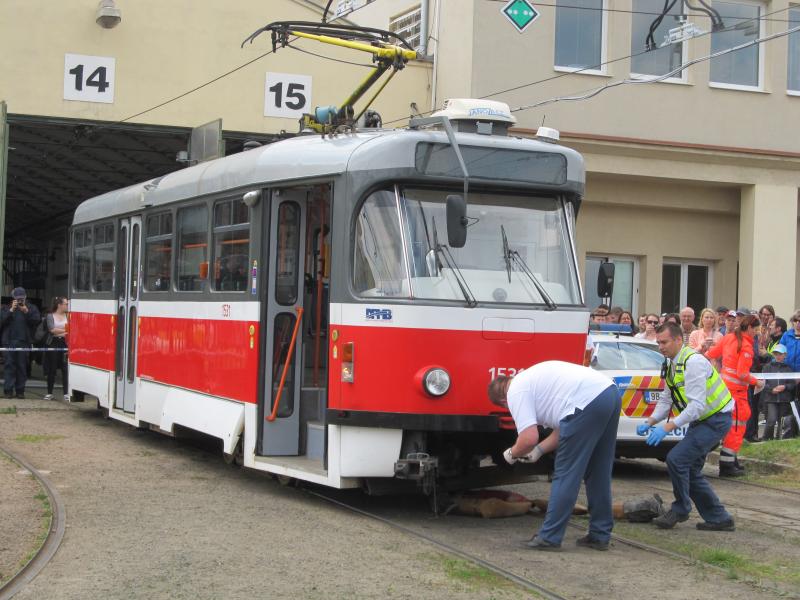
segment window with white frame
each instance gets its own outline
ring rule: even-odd
[[[788,36],[788,71],[787,88],[790,92],[794,92],[800,94],[800,31],[796,31]],[[800,6],[792,6],[788,12],[789,17],[788,30],[800,26]]]
[[[725,29],[711,33],[711,54],[757,40],[761,35],[761,18],[762,8],[759,4],[749,3],[714,1],[713,6],[722,16]],[[713,85],[737,88],[761,88],[761,47],[757,44],[711,59],[710,67],[710,81]]]
[[[711,264],[703,261],[682,261],[665,259],[662,266],[662,288],[661,311],[668,313],[676,313],[686,306],[691,306],[698,315],[702,309],[712,305],[713,269]]]
[[[659,76],[671,71],[680,66],[684,61],[684,42],[661,46],[669,30],[679,26],[679,17],[682,11],[682,2],[676,2],[653,33],[653,37],[657,48],[643,53],[646,47],[646,41],[651,25],[664,8],[663,0],[633,0],[632,5],[631,74]],[[685,80],[684,71],[668,79]]]
[[[555,66],[564,69],[587,69],[591,71],[602,71],[605,29],[604,0],[556,0],[555,55]]]
[[[602,303],[607,303],[611,306],[619,306],[636,316],[638,309],[638,291],[639,271],[638,258],[629,256],[587,255],[585,266],[584,288],[587,307],[593,309]],[[615,266],[613,295],[610,299],[600,298],[597,294],[597,281],[600,264],[604,262],[612,262]]]
[[[417,6],[410,10],[392,18],[389,23],[389,31],[397,34],[405,39],[413,49],[421,47],[421,7]]]

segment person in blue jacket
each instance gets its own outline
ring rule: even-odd
[[[789,325],[792,327],[784,333],[780,340],[780,344],[786,347],[786,356],[784,361],[790,368],[792,372],[800,372],[800,310],[796,310],[792,316]],[[794,419],[790,419],[791,424],[788,431],[783,434],[784,437],[792,437],[798,435],[798,425]],[[800,406],[800,394],[795,402],[795,406]],[[800,384],[796,388],[796,394],[800,393]]]

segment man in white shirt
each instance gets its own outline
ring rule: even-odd
[[[674,430],[689,425],[684,438],[667,453],[666,462],[672,483],[675,500],[667,513],[653,521],[660,528],[668,529],[688,519],[693,502],[704,522],[696,524],[699,530],[734,531],[734,523],[731,515],[727,512],[702,472],[708,452],[717,446],[732,425],[731,413],[734,403],[722,379],[705,357],[683,344],[682,328],[666,322],[656,330],[656,340],[660,351],[668,360],[664,374],[665,388],[651,416],[636,429],[639,436],[648,434],[647,445],[657,445]],[[670,421],[669,417],[674,404],[680,411],[679,415]],[[667,422],[657,425],[666,418]]]
[[[488,393],[492,402],[511,411],[518,433],[517,442],[503,453],[507,462],[536,462],[541,456],[558,448],[550,497],[544,523],[528,546],[538,550],[559,550],[579,491],[581,482],[585,481],[590,513],[589,534],[577,540],[577,545],[607,551],[613,524],[611,490],[611,479],[621,402],[618,390],[610,378],[589,368],[561,361],[547,361],[533,366],[513,377],[500,376],[490,383]],[[553,429],[552,433],[540,443],[538,426]]]

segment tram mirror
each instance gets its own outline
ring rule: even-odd
[[[248,191],[243,196],[243,202],[249,207],[254,207],[258,202],[260,198],[261,192],[259,191]]]
[[[467,230],[466,203],[463,197],[459,195],[448,195],[446,199],[446,216],[448,240],[448,245],[453,248],[461,248],[466,244]]]
[[[611,262],[604,262],[599,265],[597,285],[597,295],[601,298],[611,297],[613,292],[615,265]]]

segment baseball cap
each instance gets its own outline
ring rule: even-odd
[[[772,348],[771,353],[774,354],[776,353],[785,354],[787,353],[787,349],[785,345],[781,344],[777,344]]]
[[[729,310],[726,314],[727,317],[735,317],[737,316],[737,312],[733,310]]]
[[[753,314],[751,310],[749,308],[740,306],[736,311],[737,315],[749,315]]]
[[[13,299],[20,299],[24,298],[28,295],[27,294],[25,289],[21,287],[16,287],[18,288],[14,288],[11,294]]]
[[[724,306],[720,306],[716,308],[716,312],[721,314],[722,313],[726,313],[730,310],[726,307]]]

